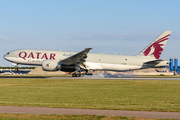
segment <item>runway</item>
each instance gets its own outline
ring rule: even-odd
[[[34,78],[43,79],[41,78],[48,79],[83,79],[90,80],[92,79],[105,80],[103,79],[108,80],[180,80],[180,77],[175,77],[177,78],[173,77],[163,77],[165,78],[161,77],[150,77],[152,78],[148,77],[141,77],[135,76],[127,77],[129,76],[121,77],[111,77],[95,76],[90,76],[74,77],[54,77],[38,76],[25,76],[21,75],[23,76],[0,76],[0,78],[25,78],[23,79],[29,78],[36,79]]]
[[[180,119],[180,113],[176,112],[156,112],[138,111],[131,111],[113,110],[103,110],[85,109],[78,109],[60,108],[52,108],[34,107],[24,107],[6,106],[0,106],[0,113],[14,113],[31,114],[59,114],[64,115],[62,114],[75,115],[97,115],[114,116],[132,117],[155,118],[159,118],[170,119]]]
[[[90,76],[86,76],[84,77],[48,77],[45,79],[87,79],[88,80],[93,79],[97,79],[102,80],[100,79],[113,80],[180,80],[180,78],[173,78],[175,77],[167,78],[160,78],[156,77],[152,78],[148,77],[150,78],[146,77],[96,77]]]

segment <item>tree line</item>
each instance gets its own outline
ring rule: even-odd
[[[0,66],[0,69],[17,69],[16,67],[4,67]],[[33,69],[37,67],[18,67],[18,69],[29,69]]]

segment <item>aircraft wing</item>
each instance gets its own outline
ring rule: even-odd
[[[87,53],[93,48],[85,48],[84,50],[71,56],[60,61],[62,64],[70,65],[73,64],[77,64],[84,63],[86,58],[87,58]]]
[[[163,61],[167,61],[166,60],[158,59],[156,60],[155,60],[144,62],[144,64],[157,64]]]

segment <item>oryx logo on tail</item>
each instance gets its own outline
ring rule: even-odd
[[[143,53],[145,56],[150,55],[155,55],[153,56],[157,59],[159,59],[160,56],[163,50],[164,46],[166,42],[163,41],[167,41],[170,35],[171,34],[164,36],[166,37],[161,38],[149,46]]]
[[[165,45],[171,33],[171,31],[165,31],[159,36],[151,43],[142,51],[137,55],[140,56],[146,56],[151,57],[155,59],[159,59],[164,47],[165,47]]]

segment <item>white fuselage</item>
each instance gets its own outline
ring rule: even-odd
[[[162,66],[166,66],[168,61],[166,61],[160,62],[160,63],[153,66],[151,65],[143,64],[154,59],[146,57],[140,56],[130,56],[120,55],[106,54],[88,53],[87,56],[88,56],[85,63],[84,63],[88,69],[89,70],[101,70],[120,71],[124,71],[140,69],[154,67]],[[17,64],[32,65],[37,65],[41,66],[43,61],[46,60],[56,60],[60,62],[60,61],[73,55],[77,53],[76,52],[60,51],[39,50],[34,49],[19,49],[21,50],[17,50],[11,51],[5,55],[4,56],[5,59],[9,61]]]

